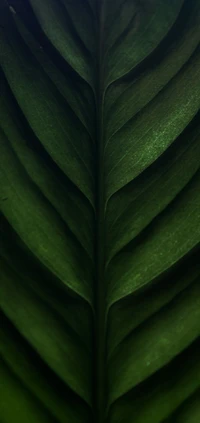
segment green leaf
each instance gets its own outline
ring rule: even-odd
[[[200,343],[200,271],[199,256],[200,234],[200,83],[200,0],[178,0],[174,2],[159,0],[59,0],[29,1],[0,0],[0,274],[0,371],[3,379],[0,385],[0,422],[5,423],[67,423],[199,423],[200,369],[199,365]]]
[[[171,28],[175,21],[183,3],[183,0],[178,0],[171,8],[171,4],[167,2],[159,0],[153,0],[145,3],[144,1],[139,2],[135,2],[135,7],[130,5],[131,2],[124,1],[122,11],[118,11],[117,18],[119,21],[118,26],[115,22],[114,28],[111,27],[111,32],[113,28],[118,39],[116,41],[111,50],[107,63],[107,84],[112,82],[128,73],[150,54],[159,44]],[[109,8],[116,7],[115,3],[107,2]],[[124,23],[123,14],[126,16],[126,26]]]
[[[76,72],[88,82],[92,83],[92,70],[90,66],[90,61],[86,52],[82,45],[83,41],[82,39],[86,31],[79,31],[79,28],[82,27],[80,19],[77,22],[78,14],[81,13],[81,9],[75,14],[73,5],[70,1],[66,2],[63,2],[66,7],[62,7],[62,1],[56,2],[52,0],[46,0],[41,3],[39,0],[30,0],[30,3],[41,27],[43,31],[55,47],[63,57]],[[94,33],[88,34],[90,28],[89,23],[93,23],[88,10],[82,7],[84,14],[84,25],[88,23],[87,36],[90,42]],[[73,36],[73,25],[78,32],[80,40]],[[72,23],[68,21],[68,14],[71,15]],[[80,8],[80,4],[76,6]]]
[[[121,422],[125,419],[128,423],[134,421],[137,423],[144,423],[147,421],[151,423],[163,422],[167,423],[175,421],[174,410],[177,410],[177,416],[180,408],[183,419],[187,418],[187,414],[185,403],[189,402],[195,396],[199,397],[199,386],[200,382],[199,375],[199,364],[197,364],[199,351],[199,342],[196,342],[181,355],[174,360],[171,366],[166,366],[161,372],[150,378],[143,386],[141,390],[137,388],[119,400],[115,407],[110,411],[110,421]],[[195,407],[191,407],[190,418],[195,416]],[[169,420],[164,418],[170,415]]]

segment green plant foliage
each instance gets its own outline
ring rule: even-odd
[[[0,423],[200,423],[200,263],[199,259],[200,217],[200,0],[0,0],[0,318]]]

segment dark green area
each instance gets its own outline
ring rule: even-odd
[[[200,419],[200,342],[200,270],[199,257],[200,221],[200,0],[0,0],[0,320],[0,423],[198,423]]]

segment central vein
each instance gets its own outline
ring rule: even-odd
[[[104,150],[103,127],[103,112],[104,90],[103,49],[104,15],[104,9],[103,0],[99,0],[98,5],[99,28],[98,29],[98,57],[97,70],[96,97],[96,131],[97,153],[97,181],[96,204],[97,217],[96,222],[96,284],[94,288],[96,296],[96,326],[95,330],[96,342],[96,363],[95,386],[95,403],[96,413],[95,420],[97,423],[101,423],[105,422],[106,399],[106,325],[105,321],[106,311],[106,292],[104,272],[105,268],[105,226],[104,222],[105,218],[104,213],[104,207],[105,203],[104,194]]]

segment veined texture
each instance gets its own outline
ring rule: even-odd
[[[1,325],[0,330],[0,423],[198,423],[200,419],[200,282],[199,240],[200,235],[200,0],[0,0],[0,300]]]

